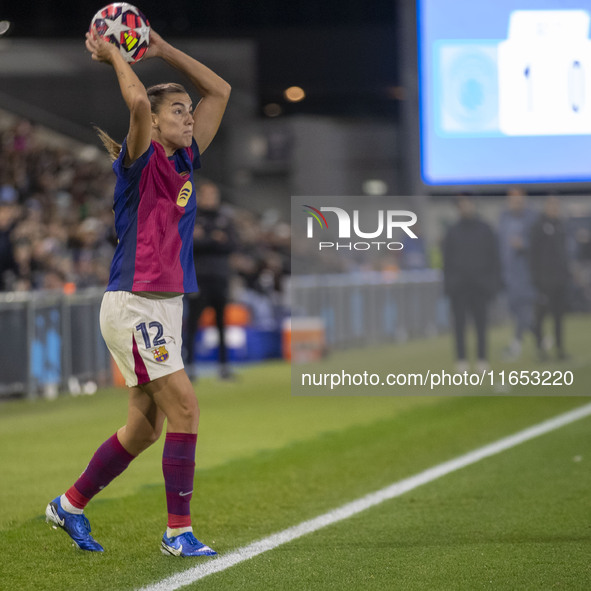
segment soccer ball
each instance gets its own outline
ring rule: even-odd
[[[108,5],[100,9],[93,17],[90,28],[95,28],[100,37],[117,46],[121,54],[128,63],[133,63],[138,61],[143,57],[149,46],[150,25],[146,18],[139,9],[132,5],[124,2],[117,2]]]

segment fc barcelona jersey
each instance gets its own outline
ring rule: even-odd
[[[193,175],[194,170],[201,167],[198,148],[194,138],[191,147],[179,149],[169,158],[160,144],[153,140],[148,150],[129,167],[124,167],[124,156],[126,152],[126,139],[118,158],[112,165],[117,178],[114,196],[115,227],[118,241],[111,266],[107,291],[156,292],[173,292],[184,293],[197,291],[192,245],[196,210],[196,200]]]

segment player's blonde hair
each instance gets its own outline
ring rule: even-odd
[[[186,90],[181,84],[175,83],[162,83],[150,87],[146,89],[147,94],[151,105],[151,112],[158,113],[160,107],[165,97],[169,94],[174,94],[183,93],[188,94]],[[94,128],[107,151],[112,161],[117,160],[121,150],[121,144],[116,141],[103,130],[96,125]]]

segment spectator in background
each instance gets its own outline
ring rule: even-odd
[[[578,311],[590,312],[591,308],[591,227],[582,226],[576,229],[574,233],[574,257],[573,280],[574,285],[573,302],[573,308]]]
[[[109,277],[108,273],[110,260],[112,259],[114,249],[105,238],[107,233],[103,223],[98,218],[88,217],[78,225],[75,232],[70,237],[70,248],[72,252],[73,277],[78,288],[102,286],[107,284]]]
[[[20,273],[20,277],[12,287],[13,291],[28,291],[32,289],[32,246],[29,241],[24,239],[15,242],[14,247],[14,257]]]
[[[225,331],[225,311],[229,298],[229,287],[231,275],[230,256],[237,246],[237,238],[232,218],[221,206],[220,192],[218,186],[211,182],[204,182],[199,188],[197,194],[197,213],[193,238],[194,242],[193,251],[199,293],[187,295],[188,309],[186,347],[187,363],[191,379],[196,377],[194,350],[195,336],[197,332],[199,319],[204,309],[209,306],[214,308],[219,339],[219,378],[224,379],[231,379],[233,375],[229,367]]]
[[[5,291],[10,289],[16,278],[20,275],[18,266],[15,257],[11,234],[16,222],[17,211],[17,207],[16,203],[18,195],[15,189],[9,185],[3,185],[0,189],[0,291]]]
[[[507,208],[501,213],[499,225],[499,240],[502,275],[510,312],[514,323],[514,339],[507,348],[505,354],[506,360],[514,360],[519,358],[522,350],[523,337],[525,332],[534,328],[534,308],[536,293],[531,277],[529,256],[530,248],[529,242],[531,229],[536,217],[535,212],[528,207],[526,193],[519,189],[511,189],[507,194]]]
[[[428,258],[426,245],[419,226],[415,226],[414,230],[418,238],[411,238],[405,234],[402,240],[403,248],[399,254],[400,270],[411,270],[416,271],[428,268]]]
[[[547,358],[544,342],[543,331],[543,323],[546,315],[550,313],[554,321],[554,342],[558,359],[566,359],[563,338],[563,318],[567,308],[567,299],[570,275],[566,241],[566,228],[560,214],[560,202],[558,198],[550,195],[545,202],[543,212],[532,227],[530,239],[530,260],[533,282],[537,291],[537,296],[535,318],[535,333],[539,356],[542,361]]]
[[[453,321],[457,366],[457,370],[461,373],[469,369],[465,340],[465,336],[468,318],[472,318],[475,326],[477,339],[477,369],[482,372],[488,368],[487,345],[487,313],[490,302],[499,289],[501,284],[499,255],[497,239],[491,226],[478,217],[473,199],[465,194],[457,198],[456,203],[460,218],[448,231],[444,239],[443,249],[444,265],[444,290],[450,300]]]
[[[232,266],[236,273],[237,282],[236,299],[250,310],[253,325],[260,329],[268,331],[278,329],[284,316],[283,302],[284,279],[290,272],[290,228],[267,211],[267,220],[262,220],[250,212],[242,211],[237,219],[240,241],[240,248],[232,257]]]

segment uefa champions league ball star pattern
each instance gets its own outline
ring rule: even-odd
[[[133,5],[123,2],[109,4],[99,10],[93,17],[90,28],[94,27],[101,38],[117,46],[121,54],[128,63],[134,63],[140,60],[148,49],[149,43],[150,26],[148,21],[141,11]]]

